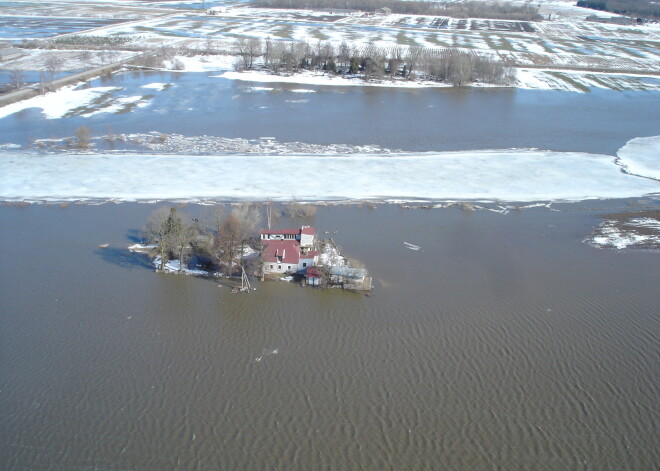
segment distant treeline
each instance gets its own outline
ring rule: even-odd
[[[634,17],[660,19],[660,3],[649,0],[578,0],[577,6],[596,10],[605,11]]]
[[[406,48],[399,46],[388,48],[381,48],[373,46],[359,47],[351,47],[343,42],[337,49],[329,42],[319,42],[313,46],[304,42],[275,42],[267,39],[264,44],[258,39],[237,39],[236,44],[236,51],[239,57],[235,65],[236,70],[244,70],[253,68],[255,58],[262,56],[264,64],[267,68],[276,72],[294,72],[302,70],[320,70],[339,75],[360,75],[367,79],[400,78],[419,78],[452,84],[458,86],[473,82],[478,82],[502,85],[512,84],[514,77],[513,69],[499,60],[472,52],[463,51],[454,48],[432,49],[415,46]]]
[[[438,5],[439,14],[456,18],[475,18],[502,19],[524,21],[539,21],[544,18],[539,13],[537,7],[528,3],[522,4],[514,4],[507,2],[464,1],[460,2],[443,3]]]
[[[115,46],[124,45],[133,42],[135,38],[133,38],[126,36],[83,36],[73,35],[71,36],[67,36],[60,38],[53,39],[52,42],[56,44],[81,45],[106,46]]]
[[[487,2],[470,0],[462,2],[440,3],[425,1],[377,0],[251,0],[252,5],[257,7],[289,9],[328,10],[356,10],[373,12],[377,9],[386,7],[391,9],[392,13],[421,15],[448,16],[458,18],[479,18],[502,19],[529,21],[536,21],[542,19],[538,12],[538,8],[529,4],[512,4],[508,2]]]

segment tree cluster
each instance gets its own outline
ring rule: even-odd
[[[97,46],[118,46],[125,45],[134,41],[136,38],[122,35],[108,36],[85,36],[74,35],[70,36],[67,36],[51,40],[52,43],[58,45],[74,45]]]
[[[159,258],[159,264],[158,269],[163,270],[167,261],[178,259],[180,263],[179,267],[179,271],[184,269],[188,260],[192,254],[193,242],[196,235],[192,225],[184,221],[184,217],[179,214],[176,208],[160,208],[153,213],[147,222],[145,229],[145,235],[150,243],[156,246],[156,252]]]
[[[497,59],[475,53],[452,48],[432,49],[415,46],[407,47],[398,46],[386,49],[373,46],[361,47],[350,47],[344,42],[337,49],[329,42],[319,42],[313,46],[305,42],[277,42],[267,39],[264,44],[258,39],[238,39],[235,47],[239,58],[234,67],[238,70],[254,68],[255,58],[262,55],[265,67],[275,72],[294,72],[302,70],[321,70],[340,75],[362,75],[365,79],[402,78],[424,77],[424,79],[449,83],[458,86],[471,82],[482,82],[503,85],[510,84],[514,77],[512,68]]]
[[[528,3],[522,4],[513,4],[509,2],[461,1],[444,3],[425,1],[379,0],[252,0],[252,4],[257,7],[289,9],[332,10],[355,10],[372,12],[377,9],[385,7],[390,8],[393,13],[404,14],[443,16],[449,16],[457,18],[482,18],[530,21],[537,21],[543,18],[538,12],[538,8]]]
[[[158,270],[164,270],[165,264],[171,260],[179,260],[179,271],[184,271],[191,258],[215,270],[220,270],[228,274],[239,272],[244,264],[245,247],[254,242],[261,218],[258,205],[242,204],[235,207],[227,214],[218,209],[207,219],[192,219],[175,208],[159,208],[149,217],[144,231],[145,239],[155,246],[154,252],[159,261]]]

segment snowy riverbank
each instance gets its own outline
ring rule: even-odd
[[[406,153],[384,155],[362,154],[338,155],[196,155],[98,154],[37,154],[6,151],[0,154],[0,199],[7,201],[64,201],[91,200],[136,201],[172,200],[180,201],[283,200],[345,201],[350,200],[419,200],[436,201],[459,200],[504,201],[575,200],[635,197],[660,193],[660,182],[653,179],[658,173],[659,137],[633,139],[624,149],[636,148],[635,152],[624,152],[626,167],[636,169],[634,176],[624,172],[614,156],[573,152],[557,152],[534,150],[492,150],[460,152]],[[288,177],[282,185],[283,176],[296,174],[295,180]]]

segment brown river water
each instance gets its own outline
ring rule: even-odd
[[[541,207],[503,215],[454,209],[406,210],[393,205],[320,207],[315,217],[304,220],[278,219],[279,228],[305,223],[331,232],[346,254],[364,261],[375,281],[372,297],[333,290],[321,291],[281,282],[256,283],[257,290],[247,295],[232,295],[213,280],[153,273],[143,257],[127,251],[154,205],[140,204],[0,207],[2,259],[0,279],[0,468],[4,470],[319,470],[324,469],[451,470],[651,470],[658,464],[658,338],[660,265],[657,252],[598,250],[582,242],[605,212],[625,211],[630,201],[560,204],[556,212]],[[407,250],[403,241],[421,246],[419,251]]]

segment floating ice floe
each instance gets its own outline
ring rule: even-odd
[[[508,201],[525,202],[619,198],[636,197],[660,193],[660,183],[653,177],[660,174],[660,159],[654,158],[660,148],[660,137],[631,140],[644,151],[637,153],[628,148],[622,159],[628,169],[635,169],[634,175],[623,172],[613,156],[575,152],[558,152],[531,150],[503,150],[382,154],[304,155],[169,155],[101,153],[93,154],[40,154],[11,151],[0,152],[0,199],[10,201],[149,201],[162,200],[201,202],[234,200],[329,201],[364,200],[399,201]],[[282,172],[296,173],[296,184],[281,185]]]
[[[632,139],[617,152],[618,162],[626,171],[632,174],[660,180],[660,136],[647,137]]]
[[[141,86],[141,88],[150,89],[152,89],[158,91],[162,91],[171,86],[173,84],[165,83],[152,83]]]
[[[76,89],[76,86],[68,86],[47,94],[38,96],[5,106],[0,107],[0,119],[17,112],[32,108],[40,108],[47,119],[59,119],[76,109],[83,108],[102,96],[120,90],[120,88],[114,87],[98,87],[83,89]]]

